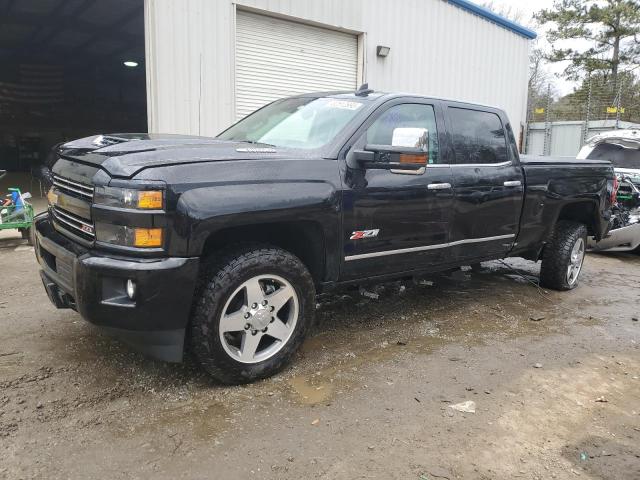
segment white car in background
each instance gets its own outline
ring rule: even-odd
[[[624,174],[632,178],[635,178],[634,183],[640,183],[640,129],[625,129],[605,132],[591,137],[578,153],[576,159],[606,159],[612,162],[617,173]]]
[[[625,251],[632,251],[640,248],[640,129],[627,129],[605,132],[590,138],[577,155],[577,159],[602,159],[611,161],[619,180],[618,201],[613,210],[612,229],[607,237],[596,243],[593,238],[589,238],[589,246],[592,250]]]

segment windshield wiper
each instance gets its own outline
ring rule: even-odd
[[[253,140],[243,140],[238,142],[243,143],[247,143],[252,144],[263,145],[269,147],[276,147],[276,145],[266,143]]]

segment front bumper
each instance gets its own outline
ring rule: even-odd
[[[185,335],[198,273],[199,259],[170,257],[158,259],[146,259],[105,255],[74,243],[54,230],[47,215],[42,213],[34,221],[34,240],[36,256],[42,270],[41,277],[49,298],[59,308],[72,308],[80,313],[84,319],[121,339],[147,355],[165,361],[178,362],[182,360]],[[137,289],[133,300],[126,295],[126,280],[134,281]]]

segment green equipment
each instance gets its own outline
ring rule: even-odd
[[[19,188],[8,188],[9,193],[5,197],[0,199],[0,230],[11,229],[15,229],[19,230],[23,238],[28,240],[29,244],[32,244],[31,231],[34,216],[33,207],[27,200],[32,196],[28,193],[22,193]],[[6,171],[0,170],[0,179],[5,176]]]

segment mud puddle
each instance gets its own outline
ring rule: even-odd
[[[0,307],[0,355],[0,392],[0,478],[167,478],[257,478],[276,479],[433,478],[468,479],[557,478],[618,479],[635,478],[640,440],[640,325],[631,318],[637,317],[640,294],[637,279],[640,257],[588,256],[582,286],[571,292],[545,292],[535,287],[538,265],[518,260],[485,263],[483,269],[429,277],[423,283],[397,282],[365,289],[379,297],[375,300],[351,290],[320,301],[316,327],[289,368],[271,379],[238,388],[213,384],[191,360],[180,366],[151,361],[89,327],[75,313],[55,311],[48,303],[37,277],[36,266],[22,253],[7,249],[0,251],[0,266],[16,289]],[[475,414],[456,412],[449,405],[473,399],[477,406]]]

